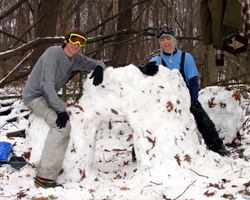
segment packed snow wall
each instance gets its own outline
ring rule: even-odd
[[[73,105],[69,105],[67,109],[70,114],[70,121],[72,126],[71,137],[65,157],[62,173],[59,178],[66,180],[77,181],[82,179],[89,174],[94,158],[97,133],[101,133],[109,132],[108,124],[111,122],[128,122],[133,136],[124,135],[134,146],[137,159],[138,170],[148,168],[153,169],[157,167],[178,169],[173,173],[179,173],[188,174],[184,171],[189,167],[194,166],[198,167],[203,164],[204,155],[207,151],[206,146],[200,143],[197,136],[197,129],[193,116],[190,112],[190,101],[189,92],[178,70],[170,70],[160,65],[159,72],[154,76],[149,76],[143,75],[135,65],[130,65],[125,67],[117,68],[110,67],[105,70],[103,83],[97,87],[92,84],[92,79],[87,78],[84,84],[84,94],[78,103]],[[26,149],[31,152],[29,162],[36,166],[38,165],[46,136],[49,129],[44,120],[34,115],[30,117],[30,125],[27,129],[27,134],[25,143]],[[214,159],[214,152],[211,158]],[[157,170],[151,170],[157,173]]]

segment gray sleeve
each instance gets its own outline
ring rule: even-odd
[[[105,70],[106,68],[105,64],[101,61],[99,60],[95,60],[87,57],[79,53],[78,53],[77,57],[78,63],[75,69],[73,70],[83,70],[90,71],[95,69],[95,67],[99,65],[100,66]]]
[[[47,51],[46,52],[44,56],[45,56],[43,60],[42,66],[41,81],[41,91],[43,96],[48,104],[56,113],[60,113],[66,111],[66,109],[62,102],[59,98],[57,94],[57,92],[55,88],[55,75],[58,65],[56,57],[56,54],[53,54],[53,52]]]

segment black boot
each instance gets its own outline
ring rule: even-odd
[[[227,150],[226,149],[224,145],[223,144],[218,147],[216,148],[211,149],[213,148],[209,149],[221,155],[222,156],[230,156],[231,154],[231,152]]]
[[[45,189],[49,188],[62,187],[64,186],[62,185],[57,183],[56,181],[52,180],[43,180],[43,178],[36,176],[34,182],[35,186],[38,187],[47,188]]]

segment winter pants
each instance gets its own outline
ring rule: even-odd
[[[45,121],[50,127],[49,133],[48,133],[42,153],[41,159],[38,168],[37,172],[37,176],[48,179],[56,180],[61,169],[69,141],[70,137],[71,126],[69,120],[64,128],[59,129],[56,124],[57,115],[48,105],[43,97],[38,97],[32,101],[27,104],[27,108],[37,116],[42,117]]]
[[[219,136],[219,135],[215,127],[215,125],[209,117],[201,105],[200,107],[192,109],[191,108],[191,113],[193,114],[197,124],[197,127],[200,133],[201,133],[206,144],[210,150],[216,150],[220,146],[224,143],[223,142]]]

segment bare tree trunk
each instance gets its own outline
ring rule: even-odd
[[[119,9],[119,4],[118,0],[113,0],[113,15],[116,15],[118,13]],[[117,18],[115,18],[114,21],[115,22],[114,25],[114,30],[116,33],[117,29]]]
[[[202,70],[201,77],[201,82],[200,87],[203,88],[204,88],[212,83],[216,82],[218,79],[218,69],[215,65],[214,54],[215,56],[215,51],[212,46],[213,45],[207,45],[206,48],[205,60],[205,64]]]
[[[132,60],[135,60],[135,64],[137,64],[138,65],[143,63],[143,55],[145,55],[148,50],[148,43],[146,42],[141,42],[144,40],[144,36],[142,34],[137,41],[133,46],[133,49],[131,53]],[[141,30],[144,30],[146,28],[148,15],[148,9],[146,9],[147,5],[146,1],[143,5],[140,5],[139,8],[140,13],[143,12],[141,20],[140,25]],[[138,53],[133,53],[136,52]]]
[[[176,13],[175,15],[176,11],[176,4],[175,6],[176,1],[174,0],[172,0],[172,24],[171,25],[173,30],[175,30],[175,19]]]
[[[47,0],[42,0],[39,5],[38,16],[39,19],[43,14],[47,13],[41,21],[37,26],[37,32],[35,33],[35,37],[44,37],[55,36],[56,25],[58,13],[58,7],[56,7],[60,4],[60,0],[53,0],[55,1]],[[31,64],[30,70],[32,70],[35,64],[39,58],[48,47],[52,45],[48,44],[41,44],[40,46],[35,48],[34,51]]]
[[[130,36],[128,35],[123,34],[123,35],[116,36],[116,38],[115,40],[116,44],[114,48],[113,56],[114,60],[113,67],[117,67],[126,65],[127,56],[128,52],[128,45],[123,43],[124,41],[128,40]],[[128,28],[130,26],[132,19],[131,12],[133,11],[130,9],[125,12],[126,13],[121,14],[118,18],[117,30],[120,31],[121,31]],[[128,7],[132,5],[132,0],[119,0],[119,12]]]
[[[24,6],[25,12],[24,10],[25,14],[24,12],[26,29],[27,31],[30,26],[30,15],[29,14],[30,10],[29,10],[27,2],[24,4]],[[30,41],[31,35],[29,31],[26,35],[27,41]]]

